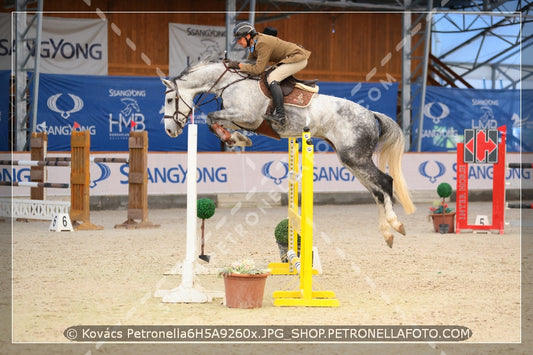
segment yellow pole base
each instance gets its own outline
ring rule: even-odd
[[[273,302],[274,306],[295,306],[318,307],[339,307],[339,301],[335,297],[335,293],[331,291],[312,291],[311,298],[302,297],[302,293],[299,291],[277,291],[273,293],[274,302]]]

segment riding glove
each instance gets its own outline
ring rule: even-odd
[[[240,63],[237,61],[227,61],[226,64],[227,68],[230,69],[240,69],[239,66]]]

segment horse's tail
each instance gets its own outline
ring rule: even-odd
[[[378,154],[378,168],[385,173],[386,166],[388,166],[388,171],[393,180],[393,189],[395,197],[399,200],[407,214],[413,213],[416,209],[411,199],[402,171],[402,159],[404,151],[405,139],[402,131],[398,124],[389,117],[381,113],[373,112],[375,117],[379,121],[381,130],[377,152]]]

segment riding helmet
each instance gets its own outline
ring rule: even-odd
[[[236,41],[237,40],[249,34],[251,34],[253,38],[257,33],[253,25],[248,22],[241,22],[237,24],[236,24],[233,29],[233,35]]]

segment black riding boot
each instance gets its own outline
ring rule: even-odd
[[[264,115],[263,117],[268,120],[274,123],[281,125],[285,125],[285,112],[284,107],[283,94],[279,82],[273,80],[269,86],[275,108],[275,112],[274,115]]]

